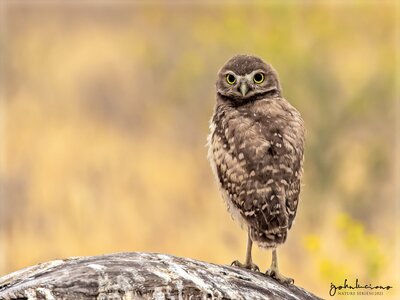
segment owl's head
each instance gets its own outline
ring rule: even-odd
[[[243,102],[271,97],[279,96],[281,92],[280,84],[275,70],[261,59],[255,56],[245,55],[236,55],[226,62],[224,66],[219,70],[216,86],[217,93],[225,98],[238,103]]]

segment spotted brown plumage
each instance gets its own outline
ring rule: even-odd
[[[295,218],[298,205],[304,153],[304,128],[303,121],[298,111],[286,100],[281,95],[281,90],[276,71],[268,64],[255,56],[239,55],[229,60],[219,72],[217,83],[217,101],[211,122],[209,140],[209,159],[228,209],[235,219],[248,229],[249,239],[245,265],[235,261],[233,264],[256,270],[257,266],[253,264],[251,257],[251,246],[253,241],[263,248],[273,248],[273,257],[276,257],[276,247],[284,242]],[[270,267],[269,274],[283,282],[292,282],[278,273],[277,258]]]

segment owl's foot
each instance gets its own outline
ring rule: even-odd
[[[259,272],[259,267],[255,264],[252,261],[252,257],[251,253],[252,247],[252,242],[251,237],[250,230],[249,228],[248,233],[247,247],[246,254],[246,259],[244,264],[239,262],[240,261],[236,260],[235,261],[231,263],[231,266],[239,267],[240,268],[244,268],[255,272]]]
[[[279,271],[278,264],[277,251],[275,247],[272,251],[272,260],[271,267],[266,271],[266,275],[273,278],[282,284],[293,284],[294,282],[295,281],[291,278],[286,277],[282,275]]]
[[[255,272],[259,272],[259,267],[255,264],[252,262],[242,264],[237,260],[235,260],[235,261],[231,263],[231,266],[239,267],[240,268],[244,268]]]
[[[274,268],[272,267],[266,271],[266,275],[273,278],[282,284],[292,284],[294,283],[294,279],[286,277],[281,274],[277,268]]]

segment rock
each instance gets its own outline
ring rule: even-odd
[[[263,274],[229,266],[219,265],[163,254],[132,252],[134,253],[121,253],[98,256],[69,258],[64,260],[55,260],[23,269],[0,278],[0,299],[24,299],[28,300],[45,299],[174,299],[284,299],[322,299],[295,285],[286,286]]]

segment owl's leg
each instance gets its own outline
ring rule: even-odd
[[[275,279],[281,283],[286,284],[293,284],[294,282],[295,281],[291,278],[286,277],[282,275],[279,271],[278,265],[277,252],[276,248],[274,248],[272,252],[272,260],[271,267],[266,271],[266,275],[267,275]]]
[[[230,265],[234,266],[248,269],[254,271],[259,271],[259,267],[255,264],[253,263],[252,258],[252,243],[253,243],[250,236],[250,229],[248,229],[248,238],[247,242],[246,259],[244,264],[241,263],[237,260],[236,260]]]

